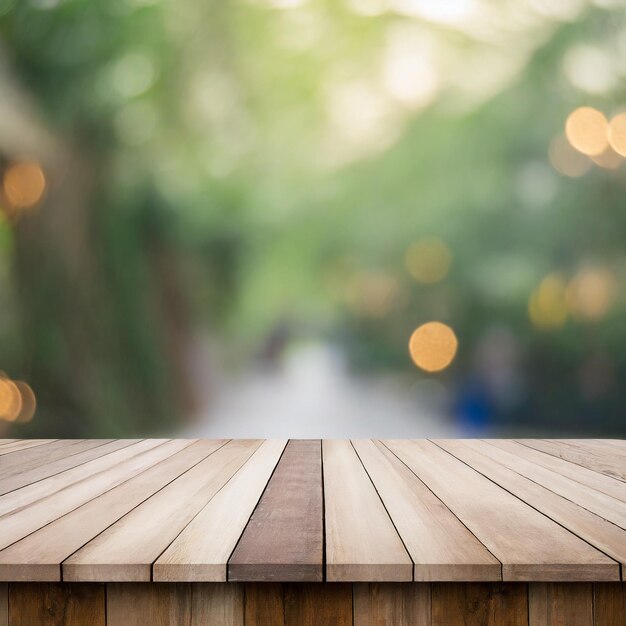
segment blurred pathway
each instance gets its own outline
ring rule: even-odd
[[[212,402],[207,395],[206,404],[185,431],[186,436],[219,437],[364,438],[454,437],[456,432],[452,423],[442,416],[443,411],[435,409],[445,391],[435,383],[421,382],[411,388],[394,379],[358,378],[350,374],[344,365],[342,355],[330,345],[314,344],[290,349],[281,367],[259,366],[237,379],[229,379],[211,388]]]

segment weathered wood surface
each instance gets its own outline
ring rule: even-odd
[[[349,441],[325,440],[323,444],[324,485],[325,491],[326,567],[327,581],[411,581],[413,564],[387,512],[354,449]]]
[[[383,583],[225,583],[9,583],[0,594],[0,626],[623,626],[626,622],[626,586],[622,583],[507,583],[500,582]]]
[[[228,579],[233,580],[283,581],[323,581],[323,503],[321,449],[321,440],[296,440],[289,443],[229,561]]]
[[[161,589],[191,589],[182,604],[212,615],[226,603],[232,605],[219,620],[239,621],[237,606],[250,608],[245,617],[277,613],[283,621],[317,603],[321,592],[314,581],[361,584],[350,597],[350,610],[363,624],[400,619],[424,609],[424,603],[401,586],[386,587],[386,583],[413,583],[416,590],[428,588],[429,613],[437,620],[451,619],[439,604],[484,606],[487,615],[508,615],[502,623],[518,623],[520,611],[516,596],[504,595],[490,581],[533,582],[528,607],[535,619],[554,620],[591,596],[594,623],[624,623],[623,571],[626,566],[626,442],[615,440],[357,440],[353,441],[169,440],[0,440],[0,582],[163,582],[187,584]],[[248,583],[235,595],[197,596],[192,585],[228,581]],[[0,583],[0,626],[9,619],[11,587]],[[339,585],[327,601],[337,606],[339,623],[348,603]],[[54,585],[32,587],[44,600],[53,594]],[[70,605],[78,591],[68,598],[57,598],[51,612]],[[485,583],[459,590],[453,581]],[[570,601],[562,599],[563,589],[580,594]],[[587,608],[576,611],[576,620],[588,619]],[[112,616],[124,605],[122,586],[119,605],[111,606]],[[581,587],[558,586],[578,581],[589,584]],[[166,594],[157,601],[165,607],[171,606]],[[310,583],[311,587],[289,587],[288,583]],[[271,587],[269,581],[286,584]]]
[[[228,558],[232,552],[281,455],[286,443],[284,440],[269,440],[263,442],[248,461],[208,503],[203,509],[172,543],[156,562],[153,568],[153,579],[160,581],[225,581],[227,577],[227,568]]]

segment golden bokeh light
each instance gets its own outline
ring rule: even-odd
[[[548,153],[550,162],[556,171],[565,176],[572,178],[576,178],[582,176],[590,170],[593,164],[588,157],[582,154],[573,148],[564,136],[560,135],[552,140]]]
[[[556,272],[545,277],[537,288],[532,293],[529,300],[528,307],[529,316],[534,326],[541,329],[552,329],[562,327],[567,319],[568,313],[568,305],[566,297],[566,286],[562,277]]]
[[[422,239],[414,242],[410,245],[406,253],[405,260],[407,268],[412,277],[418,282],[426,284],[433,284],[442,280],[447,274],[450,268],[452,261],[452,253],[443,241],[434,237]]]
[[[458,347],[458,340],[453,330],[448,326],[440,322],[432,321],[419,326],[410,337],[409,346],[409,351],[412,359],[418,367],[428,372],[438,372],[448,367],[455,357]]]
[[[22,381],[13,381],[2,372],[0,372],[0,420],[11,422],[25,423],[31,421],[36,411],[36,397],[31,387],[26,383]]]
[[[591,107],[580,107],[571,113],[566,120],[565,131],[566,136],[571,145],[577,150],[583,154],[590,155],[598,155],[605,151],[608,145],[608,123],[606,118],[603,113]]]
[[[21,409],[15,420],[18,423],[27,423],[32,420],[36,411],[37,404],[35,395],[31,387],[26,383],[22,381],[16,381],[15,384],[19,391],[21,396]]]
[[[621,166],[624,160],[620,154],[619,154],[609,145],[601,154],[588,157],[593,161],[593,162],[604,169],[611,170],[616,170]]]
[[[617,289],[617,282],[614,276],[608,269],[598,268],[588,268],[580,271],[568,283],[566,295],[568,306],[574,316],[590,320],[598,320],[605,316],[615,300]]]
[[[394,277],[382,272],[362,272],[352,280],[345,293],[345,301],[354,313],[368,317],[381,318],[390,313],[397,305],[400,294],[400,289],[397,281]]]
[[[611,146],[615,152],[624,157],[626,157],[626,113],[621,113],[613,118],[610,123],[608,129],[608,138]]]
[[[22,408],[22,396],[16,383],[8,378],[0,377],[0,419],[11,422],[15,421],[18,417]]]
[[[3,189],[6,200],[10,208],[20,210],[33,207],[41,200],[46,186],[46,180],[43,172],[39,164],[35,162],[18,162],[9,166],[5,172],[3,182]]]

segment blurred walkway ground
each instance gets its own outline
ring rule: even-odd
[[[393,379],[371,378],[357,378],[347,370],[340,352],[331,346],[323,344],[310,344],[290,349],[281,366],[260,366],[235,379],[226,379],[219,385],[213,385],[209,394],[205,392],[206,402],[185,432],[184,436],[219,437],[353,438],[382,437],[387,438],[450,437],[459,436],[453,424],[437,407],[445,390],[436,383],[424,381],[412,385]]]

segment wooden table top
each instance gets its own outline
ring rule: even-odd
[[[0,581],[375,581],[619,581],[626,561],[626,441],[610,440],[148,440],[0,440]]]

